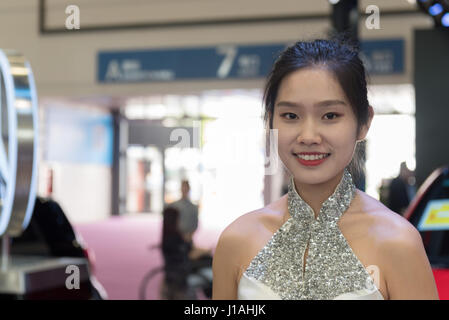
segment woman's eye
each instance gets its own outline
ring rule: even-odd
[[[292,113],[285,113],[280,116],[282,117],[284,118],[286,115],[290,115],[296,117],[296,115]],[[292,120],[295,118],[287,118],[287,120]]]
[[[328,113],[324,116],[327,117],[328,120],[332,120],[340,116],[338,115],[340,114],[332,113]],[[331,118],[328,117],[330,114]]]

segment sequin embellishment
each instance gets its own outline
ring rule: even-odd
[[[350,172],[345,168],[342,179],[331,196],[324,202],[316,219],[310,206],[300,197],[295,188],[292,176],[288,188],[288,209],[291,217],[276,231],[268,242],[253,259],[244,273],[248,276],[260,281],[267,285],[283,299],[302,300],[302,299],[325,300],[332,299],[342,294],[364,289],[374,289],[374,283],[370,275],[351,249],[339,228],[337,223],[342,214],[346,211],[355,195],[355,188]],[[309,244],[304,274],[303,271],[303,258],[308,242]]]

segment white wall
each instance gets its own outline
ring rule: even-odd
[[[109,167],[97,165],[85,165],[63,164],[52,164],[54,172],[53,198],[60,204],[70,220],[74,223],[84,223],[96,221],[108,218],[111,213],[111,171]]]
[[[111,215],[111,168],[99,165],[84,165],[65,163],[50,163],[42,160],[39,171],[40,178],[38,188],[38,195],[47,197],[47,176],[49,167],[53,170],[53,193],[51,196],[62,208],[68,218],[72,223],[76,224],[93,222],[106,219]]]

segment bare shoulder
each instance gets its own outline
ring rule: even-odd
[[[261,212],[263,212],[263,209],[259,209],[246,213],[242,215],[237,218],[232,222],[221,232],[217,245],[216,251],[220,251],[221,254],[230,254],[232,251],[232,256],[237,258],[242,252],[245,246],[242,246],[242,242],[246,244],[252,237],[250,236],[256,232],[260,223]]]
[[[224,229],[219,238],[219,243],[224,242],[229,245],[238,244],[240,248],[242,243],[248,244],[252,240],[257,240],[257,235],[264,231],[269,230],[275,227],[276,223],[281,217],[280,211],[276,210],[276,205],[273,203],[264,207],[244,214],[238,217]]]
[[[378,254],[378,262],[381,268],[386,287],[388,299],[438,299],[438,295],[430,264],[426,254],[420,233],[409,221],[397,213],[392,211],[376,199],[357,189],[359,197],[357,212],[363,213],[359,215],[364,222],[366,233],[372,241],[369,242],[375,245],[374,249]]]
[[[242,215],[237,218],[224,229],[221,234],[219,240],[219,244],[220,242],[233,243],[239,243],[247,238],[249,233],[251,233],[256,228],[255,223],[257,223],[260,209],[253,211],[249,212]]]
[[[220,237],[221,238],[231,241],[241,241],[249,238],[256,233],[266,230],[270,231],[278,225],[284,214],[286,209],[286,196],[283,197],[263,207],[244,214],[235,219],[234,221],[225,228]]]
[[[369,234],[375,238],[377,243],[383,247],[393,246],[414,245],[421,243],[421,236],[415,227],[406,219],[397,213],[391,210],[378,200],[360,190],[356,190],[359,197],[357,209],[358,212],[363,213],[363,219],[369,223]]]
[[[218,241],[217,248],[220,247],[228,252],[232,252],[234,257],[242,264],[244,264],[253,251],[265,242],[266,238],[278,227],[283,215],[283,198],[280,199],[266,206],[241,215],[237,218],[224,229],[221,234]]]
[[[358,194],[360,195],[362,206],[362,211],[368,216],[372,223],[372,229],[383,243],[388,244],[402,245],[409,244],[416,244],[417,241],[421,243],[421,238],[419,233],[415,227],[406,219],[397,213],[391,210],[378,200],[374,198],[362,191],[358,190]]]
[[[270,221],[269,206],[243,214],[237,218],[224,229],[220,235],[214,254],[213,263],[213,299],[236,299],[238,284],[243,269],[254,249],[261,240],[263,236],[265,227],[271,225]]]
[[[365,200],[371,209],[370,214],[373,218],[373,224],[379,243],[378,250],[380,253],[382,269],[388,290],[389,299],[403,299],[407,300],[422,299],[438,299],[438,294],[430,263],[427,256],[419,231],[405,218],[389,209],[377,200],[368,196]]]

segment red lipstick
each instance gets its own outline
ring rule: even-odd
[[[295,155],[299,163],[306,166],[317,166],[324,162],[330,155],[329,153],[311,152],[302,152]],[[303,159],[298,156],[298,154],[305,155],[321,155],[325,154],[326,155],[325,157],[321,159],[309,160]]]

